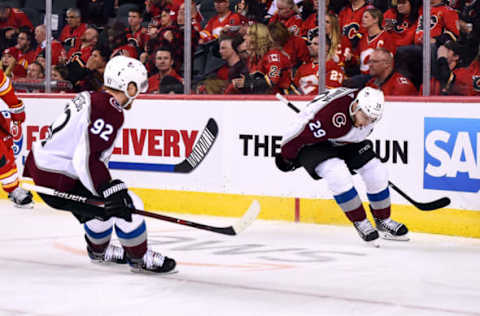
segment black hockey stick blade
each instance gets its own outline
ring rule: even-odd
[[[218,134],[218,126],[216,122],[212,117],[208,121],[206,126],[200,135],[193,148],[189,156],[181,162],[177,164],[151,163],[130,162],[118,161],[109,161],[109,169],[132,170],[140,171],[161,172],[188,173],[194,170],[203,160],[213,145]]]
[[[132,209],[132,213],[178,224],[204,230],[226,235],[237,235],[243,231],[255,221],[260,211],[260,205],[258,201],[254,200],[248,209],[240,219],[238,219],[236,223],[230,226],[224,227],[217,227],[190,221],[158,213],[154,213],[142,210]],[[102,207],[104,202],[103,199],[94,197],[90,198],[84,196],[58,191],[50,188],[27,183],[22,183],[22,187],[28,190],[36,191],[36,192],[64,199],[95,206]]]
[[[394,184],[390,181],[389,180],[389,185],[398,193],[417,208],[423,211],[430,211],[435,210],[446,207],[447,206],[451,203],[451,200],[447,197],[443,197],[439,199],[429,202],[422,203],[414,200],[405,193]]]
[[[209,151],[212,147],[215,141],[218,134],[218,126],[216,122],[213,118],[210,118],[206,126],[202,132],[191,153],[184,161],[174,167],[174,172],[184,173],[188,173],[197,167],[205,157]]]

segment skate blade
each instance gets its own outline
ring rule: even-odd
[[[14,207],[21,209],[33,209],[34,205],[33,201],[32,203],[24,204],[24,205],[13,203]]]
[[[387,232],[379,232],[382,239],[394,241],[409,241],[410,239],[408,236],[408,234],[401,236],[395,236]]]
[[[109,261],[98,260],[94,260],[90,259],[91,263],[96,265],[103,266],[110,266],[117,265],[122,266],[127,264],[126,262],[124,263],[117,263]]]
[[[157,272],[146,270],[144,269],[131,267],[130,270],[131,272],[140,274],[153,275],[165,275],[174,274],[178,273],[178,272],[177,268],[167,272]]]

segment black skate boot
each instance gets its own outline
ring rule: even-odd
[[[383,239],[391,240],[408,241],[409,239],[407,236],[408,231],[407,227],[403,224],[395,221],[389,218],[383,220],[375,219],[376,227]]]
[[[367,242],[370,243],[376,247],[375,240],[379,238],[379,235],[377,231],[373,226],[368,219],[363,219],[365,220],[354,222],[353,224],[362,239]]]
[[[131,267],[133,272],[141,272],[164,273],[175,273],[176,261],[173,259],[164,256],[159,253],[149,249],[142,258],[137,259],[126,257]]]
[[[8,198],[13,202],[15,207],[22,208],[33,208],[33,196],[31,192],[26,190],[21,187],[17,187],[16,189],[8,194]]]
[[[104,253],[98,253],[93,251],[90,246],[87,245],[87,251],[88,255],[93,263],[107,264],[109,263],[122,264],[126,264],[127,262],[124,249],[120,247],[112,245],[109,245]]]

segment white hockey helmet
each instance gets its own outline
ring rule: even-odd
[[[353,116],[358,110],[362,110],[372,121],[377,121],[381,118],[383,114],[385,101],[383,92],[381,90],[370,87],[365,87],[359,91],[355,99],[350,107],[350,114]],[[357,101],[357,106],[355,111],[352,111],[352,105]]]
[[[147,91],[148,87],[148,77],[146,67],[138,60],[130,57],[122,56],[116,56],[109,60],[104,71],[104,85],[107,87],[124,92],[128,99],[127,103],[122,106],[127,107],[139,94]],[[137,88],[137,92],[135,96],[130,96],[127,91],[129,83],[133,82]]]

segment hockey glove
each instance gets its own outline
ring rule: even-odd
[[[131,213],[131,208],[133,208],[133,202],[131,198],[128,193],[128,189],[126,185],[121,180],[115,179],[101,189],[102,196],[105,198],[105,203],[104,208],[105,212],[108,217],[116,217],[124,219],[129,222],[133,221],[132,220]]]
[[[300,166],[297,162],[286,159],[280,154],[276,154],[275,157],[275,161],[277,168],[284,172],[294,171],[296,169]]]

